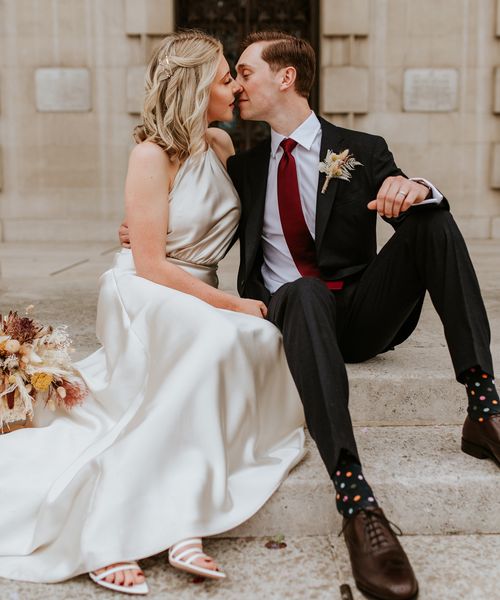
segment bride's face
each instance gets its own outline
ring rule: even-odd
[[[241,86],[235,81],[231,75],[228,63],[224,56],[221,54],[217,73],[211,87],[207,115],[209,123],[216,121],[231,121],[233,118],[233,113],[236,97],[241,90]]]

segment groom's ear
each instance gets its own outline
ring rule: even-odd
[[[291,66],[290,67],[286,67],[280,70],[278,74],[279,75],[280,87],[281,90],[286,90],[295,85],[297,74],[295,67]]]

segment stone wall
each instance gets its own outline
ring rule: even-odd
[[[322,60],[321,93],[322,109],[326,117],[346,126],[379,134],[385,137],[400,166],[408,175],[428,177],[445,193],[465,235],[470,238],[500,238],[500,79],[500,0],[321,0]]]
[[[123,187],[128,153],[133,143],[131,133],[140,111],[144,65],[154,43],[174,28],[173,0],[0,0],[0,218],[3,240],[112,240],[123,211]],[[399,164],[408,174],[428,177],[445,192],[467,237],[500,237],[500,0],[321,0],[321,112],[339,124],[381,134],[386,138]]]
[[[144,66],[154,43],[173,29],[173,0],[0,0],[0,173],[0,215],[4,241],[23,240],[116,240],[116,228],[123,211],[123,188],[129,150],[133,146],[132,131],[136,124],[142,96]]]

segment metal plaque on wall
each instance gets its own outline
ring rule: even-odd
[[[458,71],[455,69],[438,69],[428,68],[422,69],[406,69],[404,76],[404,110],[411,112],[450,112],[457,109],[458,99]]]

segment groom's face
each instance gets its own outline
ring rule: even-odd
[[[242,88],[238,101],[241,119],[248,120],[268,121],[270,116],[276,111],[280,98],[279,90],[282,77],[281,71],[273,72],[267,62],[262,59],[261,52],[268,42],[258,42],[247,47],[241,55],[236,66],[237,74],[236,80]]]

